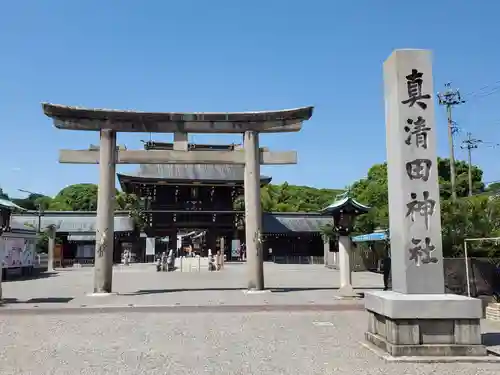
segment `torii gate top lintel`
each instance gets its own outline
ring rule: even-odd
[[[210,113],[206,112],[192,113],[170,112],[165,113],[155,112],[141,112],[121,110],[95,109],[76,107],[46,103],[42,103],[44,114],[54,120],[54,124],[58,129],[97,131],[107,129],[119,132],[192,133],[243,133],[247,131],[270,132],[295,132],[301,130],[302,122],[310,119],[313,113],[313,106],[286,110],[274,111],[246,112],[216,112]]]

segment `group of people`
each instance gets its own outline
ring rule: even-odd
[[[132,260],[132,252],[129,250],[127,249],[123,251],[122,256],[122,264],[129,266],[130,264]]]
[[[175,266],[175,259],[172,248],[170,249],[168,254],[168,256],[166,252],[162,252],[157,258],[156,263],[157,267],[157,271],[169,271],[174,270]]]
[[[224,260],[224,255],[219,251],[217,251],[215,257],[213,256],[212,251],[211,249],[208,249],[208,263],[209,271],[218,271],[222,269]]]

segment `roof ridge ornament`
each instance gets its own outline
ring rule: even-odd
[[[339,194],[335,196],[335,200],[341,200],[346,198],[350,198],[353,199],[352,194],[352,185],[348,185],[343,193]]]

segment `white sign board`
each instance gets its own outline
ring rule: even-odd
[[[9,268],[28,267],[34,265],[35,251],[36,246],[34,238],[12,237],[2,237],[0,248],[0,258],[2,261],[2,268]]]
[[[156,245],[154,237],[149,237],[147,238],[146,239],[146,255],[155,255],[155,245]]]

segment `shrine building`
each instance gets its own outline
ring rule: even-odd
[[[137,262],[150,261],[158,254],[169,249],[178,250],[188,246],[202,256],[207,254],[208,249],[224,251],[228,261],[240,258],[238,251],[245,242],[245,214],[241,198],[244,193],[244,165],[236,164],[141,164],[136,173],[117,173],[118,180],[124,192],[136,194],[140,198],[145,224],[139,229],[127,212],[115,212],[114,261],[119,263],[123,250],[131,250]],[[315,213],[262,213],[262,241],[265,260],[278,261],[294,258],[323,257],[325,247],[321,233],[321,227],[332,222],[331,217]],[[62,256],[65,264],[78,263],[92,263],[94,258],[96,212],[43,212],[40,220],[42,226],[55,225],[62,250]],[[39,222],[38,214],[33,212],[13,215],[11,222],[13,227],[32,227]],[[233,151],[241,145],[211,145],[189,144],[190,150],[219,151]],[[173,150],[173,143],[151,142],[145,142],[145,150]],[[261,187],[270,183],[272,177],[260,176]]]

